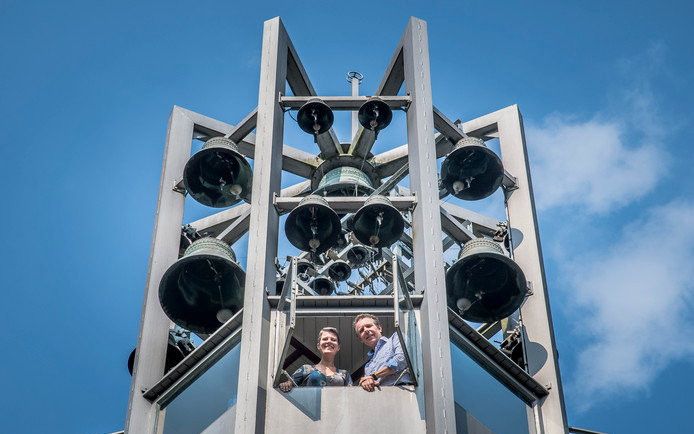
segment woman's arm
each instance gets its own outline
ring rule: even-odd
[[[300,386],[303,382],[307,373],[307,369],[305,368],[309,365],[304,365],[298,369],[292,374],[288,380],[279,384],[279,389],[284,392],[288,392],[295,386]]]

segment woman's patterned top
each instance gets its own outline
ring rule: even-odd
[[[347,370],[338,369],[335,375],[327,376],[311,365],[305,364],[295,371],[291,376],[293,381],[299,386],[317,387],[330,386],[352,386],[352,380],[350,375]]]

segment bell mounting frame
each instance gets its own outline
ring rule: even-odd
[[[130,394],[125,433],[152,432],[161,395],[170,401],[181,388],[181,379],[195,377],[207,359],[188,366],[185,360],[164,377],[166,347],[171,323],[159,306],[158,285],[166,269],[178,259],[185,197],[181,189],[183,169],[191,153],[192,141],[224,136],[236,143],[241,154],[254,161],[253,175],[252,200],[188,224],[198,232],[232,244],[247,232],[249,236],[243,309],[220,328],[192,354],[217,355],[225,345],[240,341],[241,352],[234,427],[236,433],[255,433],[263,430],[271,422],[264,412],[278,399],[268,385],[273,383],[272,360],[277,356],[271,331],[274,310],[267,294],[275,290],[277,277],[275,265],[280,213],[298,205],[298,196],[311,192],[311,177],[324,161],[346,154],[358,159],[368,160],[380,179],[409,171],[411,191],[397,186],[400,196],[389,197],[396,209],[410,209],[412,232],[410,253],[414,266],[402,272],[406,281],[412,275],[417,283],[414,296],[421,297],[418,326],[421,347],[418,354],[409,354],[422,373],[414,393],[423,401],[425,421],[413,421],[411,414],[402,413],[402,420],[429,432],[456,432],[449,342],[460,330],[449,320],[445,286],[443,252],[455,243],[493,234],[501,222],[439,200],[437,158],[447,155],[458,141],[467,136],[499,139],[504,172],[503,186],[509,227],[522,232],[524,241],[513,250],[513,260],[522,268],[534,291],[521,308],[523,342],[544,348],[546,354],[526,353],[528,372],[524,378],[516,377],[504,363],[494,362],[498,349],[468,340],[471,351],[477,349],[476,360],[489,371],[505,377],[511,390],[519,380],[537,392],[523,392],[530,407],[528,414],[529,431],[534,434],[568,432],[560,375],[545,279],[522,118],[516,104],[466,122],[452,122],[433,105],[430,76],[427,23],[417,18],[410,18],[374,94],[394,110],[406,110],[407,144],[371,157],[371,149],[376,138],[374,131],[359,126],[345,153],[332,128],[316,137],[318,155],[283,144],[285,109],[299,107],[316,96],[333,110],[357,110],[369,98],[364,96],[318,96],[279,17],[264,22],[258,105],[235,126],[174,105],[169,122],[144,301]],[[335,211],[352,212],[362,206],[367,197],[327,198]],[[281,190],[282,169],[307,180]],[[285,96],[287,83],[294,96]],[[467,339],[478,332],[465,330]],[[397,95],[404,85],[405,96]]]

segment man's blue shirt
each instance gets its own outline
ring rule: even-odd
[[[412,383],[409,371],[402,373],[408,367],[406,362],[397,333],[395,333],[389,338],[382,336],[377,343],[375,348],[368,353],[368,360],[365,366],[365,375],[370,375],[385,367],[389,367],[397,372],[395,374],[385,377],[380,380],[380,385],[387,386],[404,383]]]

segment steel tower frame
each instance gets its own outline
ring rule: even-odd
[[[280,184],[282,169],[308,179],[322,161],[344,153],[333,130],[318,136],[319,156],[283,144],[284,109],[299,106],[317,94],[279,17],[264,22],[258,106],[235,126],[174,106],[169,122],[143,307],[125,429],[126,433],[152,433],[157,424],[157,406],[174,398],[187,379],[219,360],[224,350],[240,341],[241,353],[234,433],[264,432],[273,358],[271,336],[273,309],[267,295],[275,289],[278,242],[279,209],[290,209],[298,202],[293,197],[310,191],[309,180],[282,190]],[[468,122],[453,122],[433,106],[426,22],[414,17],[409,20],[376,93],[394,108],[406,108],[408,144],[377,155],[371,160],[385,179],[407,164],[412,192],[400,199],[400,208],[412,206],[412,246],[414,277],[422,301],[419,310],[421,341],[421,380],[417,396],[423,401],[426,432],[456,432],[449,342],[453,340],[490,373],[529,404],[528,423],[531,434],[568,432],[562,389],[544,271],[521,113],[515,104]],[[255,160],[251,203],[239,205],[191,223],[192,228],[203,230],[230,244],[249,232],[247,274],[244,307],[174,369],[164,375],[164,363],[170,322],[158,302],[158,285],[165,270],[178,259],[185,194],[181,181],[184,165],[190,156],[192,140],[224,135],[238,143],[241,153]],[[513,258],[524,271],[532,292],[520,309],[528,372],[519,368],[486,340],[490,330],[498,330],[498,324],[476,331],[446,306],[443,233],[461,243],[496,230],[498,221],[439,200],[437,158],[446,155],[464,135],[499,139],[503,164],[506,171],[503,185],[509,226],[523,233],[523,242],[513,250]],[[375,140],[373,132],[359,127],[347,153],[365,159]],[[357,110],[367,97],[319,97],[333,109]],[[362,205],[365,198],[327,198],[336,210],[353,210]],[[294,96],[285,96],[288,83]],[[397,96],[403,84],[407,95]]]

